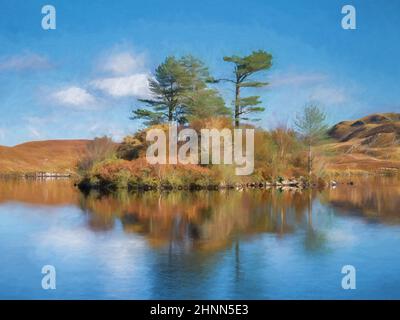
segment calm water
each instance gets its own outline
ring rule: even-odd
[[[121,193],[113,196],[83,195],[67,181],[0,181],[0,298],[52,299],[65,298],[182,299],[234,299],[240,298],[273,299],[304,298],[308,299],[341,298],[400,298],[400,184],[389,179],[359,181],[355,186],[344,186],[319,192],[302,192],[270,190],[238,192],[156,193],[134,194]],[[341,286],[341,267],[348,264],[355,265],[357,272],[357,290],[343,290]],[[41,267],[50,264],[57,269],[57,289],[46,291],[41,288]]]

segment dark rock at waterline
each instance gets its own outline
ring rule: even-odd
[[[275,181],[268,181],[260,182],[260,181],[244,183],[228,183],[224,182],[219,184],[201,185],[196,184],[180,185],[147,185],[148,184],[140,185],[129,185],[125,188],[129,190],[145,191],[158,190],[165,191],[180,190],[178,191],[186,190],[195,191],[204,190],[215,191],[213,190],[234,189],[240,191],[244,189],[259,189],[278,188],[282,190],[291,190],[313,188],[321,189],[327,186],[337,186],[337,181],[331,181],[328,183],[321,179],[315,182],[310,183],[303,177],[287,179],[280,178]],[[117,190],[122,189],[111,182],[106,182],[104,181],[94,185],[91,183],[89,179],[84,179],[75,185],[81,190],[86,191],[91,189],[104,190]],[[348,183],[353,185],[353,182]]]

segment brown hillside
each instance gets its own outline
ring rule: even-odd
[[[398,145],[400,138],[400,114],[394,113],[387,113],[383,114],[375,114],[353,121],[344,121],[337,124],[330,129],[329,134],[331,137],[341,142],[346,142],[352,140],[362,140],[363,143],[368,145],[375,144],[379,147],[389,144],[390,145]]]
[[[324,146],[325,149],[330,151],[335,155],[329,159],[328,168],[335,170],[362,171],[400,170],[400,114],[396,113],[383,113],[381,114],[373,114],[357,120],[349,121],[343,121],[333,126],[327,134],[335,141]]]
[[[77,162],[86,152],[87,146],[90,140],[50,140],[46,141],[37,141],[24,143],[13,147],[8,147],[0,146],[0,173],[25,173],[42,171],[49,172],[56,172],[61,173],[73,171],[76,167]]]

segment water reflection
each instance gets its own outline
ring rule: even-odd
[[[354,186],[344,185],[334,189],[329,189],[321,194],[321,200],[325,203],[332,205],[339,212],[343,214],[350,214],[357,215],[371,221],[383,222],[393,224],[400,224],[400,186],[398,178],[386,177],[365,177],[356,179]]]
[[[363,298],[400,298],[399,253],[400,244],[398,207],[400,188],[398,182],[391,179],[359,179],[354,186],[340,185],[336,189],[314,190],[260,190],[208,192],[134,193],[122,192],[106,195],[93,192],[85,195],[78,191],[69,180],[0,180],[0,251],[5,262],[0,267],[0,297],[77,298],[151,298],[155,299],[180,298],[343,298],[354,297]],[[57,292],[52,295],[38,288],[41,267],[48,263],[56,265],[62,276]],[[350,293],[340,289],[341,267],[345,264],[355,264],[361,271],[358,279],[361,290]]]
[[[316,213],[315,200],[333,208],[340,214],[359,216],[364,219],[396,224],[400,222],[399,208],[400,204],[400,186],[397,180],[386,178],[357,179],[355,186],[341,185],[334,189],[326,189],[321,192],[314,190],[290,190],[286,191],[274,189],[264,190],[205,192],[178,192],[160,193],[156,192],[136,193],[129,193],[125,191],[107,195],[94,192],[85,195],[79,192],[69,180],[9,180],[0,182],[0,204],[6,202],[20,202],[36,206],[53,206],[74,205],[80,207],[87,219],[87,227],[94,232],[101,232],[114,229],[117,222],[121,222],[124,232],[144,235],[152,247],[168,246],[173,250],[193,250],[214,251],[225,248],[233,244],[238,245],[235,239],[250,237],[262,233],[272,233],[280,237],[294,232],[298,229],[305,230],[305,247],[314,251],[323,246],[324,237],[312,223]]]
[[[73,204],[77,204],[80,196],[76,189],[73,186],[69,179],[50,179],[46,180],[26,179],[0,179],[0,204],[10,202],[18,202],[33,205],[42,205],[59,206]]]
[[[160,246],[168,244],[172,247],[178,247],[188,250],[192,249],[205,250],[217,250],[231,244],[237,236],[249,236],[263,232],[267,232],[283,234],[292,232],[296,223],[301,221],[303,213],[307,206],[307,197],[297,192],[281,192],[274,190],[267,191],[229,192],[200,192],[186,193],[182,192],[162,193],[146,193],[136,194],[120,193],[106,196],[94,193],[80,199],[80,207],[88,213],[88,226],[95,231],[113,229],[116,219],[120,220],[126,232],[139,233],[145,235],[153,246]]]

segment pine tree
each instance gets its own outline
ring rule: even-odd
[[[230,110],[225,105],[224,101],[217,91],[208,87],[208,83],[214,82],[203,62],[193,56],[189,55],[183,57],[179,60],[174,57],[168,57],[156,70],[154,78],[149,79],[149,85],[152,99],[141,99],[138,101],[146,104],[146,108],[141,108],[133,111],[134,115],[130,119],[144,119],[146,125],[151,125],[174,121],[180,124],[184,124],[190,120],[230,114]]]
[[[175,121],[178,123],[184,123],[188,120],[186,119],[187,107],[185,97],[185,93],[190,83],[190,79],[186,70],[182,64],[174,57],[167,57],[163,63],[157,67],[154,78],[149,78],[149,87],[152,95],[152,99],[139,99],[138,101],[146,104],[147,109],[138,109],[133,111],[134,116],[130,119],[144,119],[146,125],[152,125],[162,123]]]
[[[224,101],[217,90],[209,88],[208,84],[215,81],[211,76],[207,67],[205,67],[204,63],[198,59],[190,55],[181,58],[181,62],[187,71],[190,79],[190,87],[187,93],[188,119],[190,120],[201,119],[220,116],[228,116],[231,114],[230,110],[226,106]]]
[[[252,76],[259,72],[268,70],[272,65],[272,55],[262,50],[252,52],[250,55],[244,57],[234,56],[227,56],[222,59],[227,62],[232,62],[234,65],[234,79],[221,79],[218,81],[227,81],[233,83],[235,87],[234,114],[235,127],[239,127],[240,123],[240,120],[259,120],[257,119],[250,119],[249,115],[263,111],[266,109],[258,105],[262,103],[259,96],[255,96],[241,97],[241,88],[259,88],[268,85],[268,83],[250,79]]]

